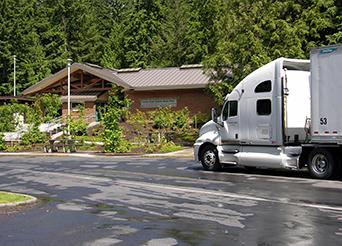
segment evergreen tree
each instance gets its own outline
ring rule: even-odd
[[[188,44],[187,55],[187,63],[193,64],[196,63],[201,63],[204,58],[208,55],[212,54],[216,45],[216,37],[215,32],[214,25],[218,18],[221,14],[221,0],[189,0],[191,17],[189,26],[188,31],[186,36],[186,40]]]
[[[12,93],[12,89],[8,83],[10,71],[12,65],[11,61],[13,53],[13,45],[9,37],[12,32],[13,28],[10,24],[9,17],[13,14],[12,1],[8,0],[0,1],[0,95]]]
[[[104,47],[104,53],[101,59],[101,65],[108,68],[119,68],[123,67],[125,54],[124,53],[123,47],[124,41],[124,32],[122,24],[117,23],[113,23],[113,25],[111,29],[111,32],[105,42]]]
[[[84,62],[88,62],[99,63],[102,55],[103,55],[103,46],[104,40],[103,33],[99,26],[96,15],[92,6],[92,1],[80,0],[73,0],[71,7],[71,16],[72,16],[69,20],[68,32],[69,43],[71,52],[75,61]]]
[[[11,0],[5,0],[1,2],[1,17],[0,26],[1,48],[0,59],[2,74],[0,79],[1,83],[0,90],[1,94],[13,94],[13,85],[12,81],[13,73],[13,55],[17,55],[17,90],[20,91],[37,82],[46,76],[49,72],[43,46],[41,44],[39,35],[37,32],[37,23],[43,21],[36,17],[35,13],[38,2],[35,0],[19,0],[15,1]]]
[[[340,0],[256,0],[138,0],[1,0],[0,5],[0,95],[8,95],[13,93],[13,55],[17,55],[17,79],[19,92],[66,66],[66,59],[71,58],[76,62],[90,62],[113,68],[130,67],[145,67],[176,66],[204,62],[208,67],[221,68],[229,66],[233,68],[236,82],[258,67],[280,56],[295,58],[308,58],[310,48],[331,44],[342,43],[342,4]]]
[[[335,31],[333,20],[337,12],[334,0],[318,1],[303,1],[299,2],[294,0],[281,1],[261,0],[258,1],[248,0],[241,1],[237,0],[233,0],[224,4],[224,9],[225,15],[222,15],[216,25],[216,33],[218,37],[218,42],[214,54],[208,57],[207,62],[208,66],[212,66],[218,68],[226,66],[232,66],[234,73],[236,83],[253,70],[281,56],[293,58],[308,58],[309,51],[312,47],[329,44],[331,41],[328,40],[329,35],[333,36]]]
[[[124,30],[125,32],[124,24],[127,15],[130,10],[131,6],[128,0],[100,0],[104,2],[98,7],[103,7],[102,12],[107,18],[102,21],[107,24],[105,28],[109,31],[104,42],[104,48],[103,55],[101,59],[101,65],[105,67],[112,68],[120,68],[123,66],[125,58],[124,48],[124,36],[125,38]]]
[[[190,7],[187,1],[181,0],[171,0],[165,2],[165,6],[162,10],[162,15],[164,16],[163,23],[162,22],[159,34],[155,39],[153,53],[156,58],[152,64],[150,64],[154,67],[163,66],[180,66],[184,64],[188,63],[187,58],[188,49],[189,44],[186,39],[190,22]]]
[[[124,49],[125,59],[123,65],[129,67],[144,67],[148,66],[152,63],[155,57],[153,57],[152,46],[154,46],[161,27],[161,3],[157,0],[136,0],[134,3],[132,8],[129,13],[128,18],[125,24],[124,39]]]
[[[41,7],[37,10],[38,14],[45,17],[48,20],[39,24],[39,30],[41,41],[45,49],[46,57],[48,61],[51,72],[54,73],[58,71],[62,68],[66,66],[66,60],[70,57],[71,53],[68,49],[67,30],[68,26],[67,21],[67,16],[68,14],[67,7],[64,0],[46,0],[41,2]]]

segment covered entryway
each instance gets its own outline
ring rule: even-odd
[[[77,118],[83,114],[83,115],[88,123],[96,121],[99,118],[97,112],[97,105],[102,105],[108,100],[108,91],[112,89],[113,83],[126,89],[130,89],[130,86],[114,74],[115,70],[108,69],[92,64],[87,63],[83,64],[75,63],[71,67],[71,76],[70,91],[71,95],[70,99],[71,103],[71,116]],[[60,95],[63,106],[62,107],[62,116],[67,117],[67,98],[68,92],[67,67],[53,75],[26,89],[22,94],[26,96],[47,93],[52,93]]]

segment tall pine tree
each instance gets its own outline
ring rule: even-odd
[[[124,52],[125,58],[123,66],[132,67],[146,67],[150,65],[155,59],[152,52],[155,41],[160,33],[161,23],[161,4],[159,0],[136,0],[134,3],[132,8],[128,14],[128,17],[125,23],[124,40]]]

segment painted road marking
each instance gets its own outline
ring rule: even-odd
[[[17,170],[34,173],[43,174],[51,176],[57,176],[71,178],[85,180],[100,182],[112,182],[112,179],[99,177],[86,175],[73,174],[53,172],[35,171],[31,170],[17,169]]]
[[[220,172],[210,171],[206,171],[202,169],[198,169],[199,165],[191,165],[193,166],[183,167],[179,167],[175,169],[184,171],[193,172],[198,172],[206,174],[224,175],[241,176],[249,177],[264,178],[271,178],[287,180],[296,181],[303,181],[312,182],[321,181],[319,180],[315,179],[308,177],[309,178],[296,177],[292,177],[280,176],[265,174],[253,174],[241,172],[239,173],[226,172],[222,171]],[[281,169],[273,169],[269,168],[264,170],[274,170],[285,171],[287,170]],[[338,182],[340,181],[327,180],[323,180],[326,181],[334,182]],[[292,172],[306,172],[304,171],[300,171],[292,170]]]
[[[298,206],[303,207],[307,207],[321,209],[326,209],[331,210],[342,211],[342,207],[332,206],[321,204],[314,204],[288,201],[286,198],[278,198],[272,199],[262,198],[254,196],[245,195],[241,195],[234,193],[215,191],[211,190],[197,189],[190,187],[180,187],[168,185],[162,185],[144,182],[129,181],[123,180],[116,180],[117,183],[127,185],[133,185],[139,187],[145,187],[170,190],[179,191],[189,193],[196,193],[224,197],[228,197],[237,199],[241,199],[257,201],[268,202],[283,204]]]
[[[202,189],[190,187],[158,184],[148,182],[132,181],[117,179],[104,178],[100,177],[86,175],[72,174],[53,172],[29,171],[29,172],[49,175],[56,176],[61,176],[71,178],[81,179],[90,181],[103,182],[108,182],[115,183],[123,185],[131,185],[139,188],[140,187],[175,191],[179,191],[187,193],[193,193],[223,197],[228,197],[236,199],[241,199],[257,201],[262,202],[266,202],[304,207],[320,209],[332,210],[337,211],[342,211],[342,207],[336,206],[331,206],[322,204],[318,204],[298,202],[293,202],[285,198],[276,198],[270,199],[253,196],[234,193]],[[29,170],[25,170],[26,172]]]

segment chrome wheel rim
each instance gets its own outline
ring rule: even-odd
[[[321,154],[318,154],[314,156],[312,160],[313,168],[316,173],[322,173],[326,172],[326,171],[328,167],[328,160],[325,155]]]
[[[213,167],[215,165],[216,161],[216,155],[214,151],[213,150],[209,150],[205,152],[204,157],[204,161],[205,165],[207,165],[209,167]]]

